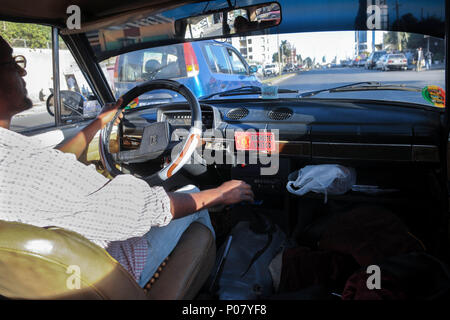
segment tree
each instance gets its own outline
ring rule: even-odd
[[[3,21],[1,27],[2,32],[2,37],[7,41],[13,46],[17,42],[21,40],[26,43],[26,47],[33,48],[46,48],[49,46],[47,45],[51,40],[51,28],[47,26],[44,26],[36,24],[30,24],[16,23]]]
[[[272,58],[272,62],[279,62],[278,57],[278,52],[277,52],[273,54]]]
[[[292,50],[291,52],[291,47],[290,43],[286,40],[282,40],[280,45],[280,49],[279,49],[282,53],[281,57],[283,58],[283,62],[286,62],[286,59],[291,56]]]
[[[303,61],[305,65],[309,68],[312,67],[313,63],[313,62],[310,57],[308,57]]]
[[[299,65],[303,65],[303,60],[301,54],[298,54],[297,57],[297,62]]]

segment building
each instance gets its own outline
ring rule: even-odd
[[[275,52],[277,52],[277,46],[276,37],[269,35],[260,35],[256,36],[252,36],[236,37],[232,38],[232,45],[239,51],[249,64],[254,64],[263,65],[272,63],[272,57]]]
[[[369,54],[374,51],[378,50],[383,49],[383,37],[384,31],[355,31],[355,35],[354,54],[355,57],[364,57],[364,55]]]

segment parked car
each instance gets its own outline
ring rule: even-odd
[[[279,74],[279,70],[277,66],[274,64],[268,64],[270,65],[265,65],[263,71],[264,76],[272,76],[277,75]]]
[[[357,63],[357,67],[364,67],[366,63],[366,59],[359,59]]]
[[[295,68],[293,64],[286,64],[283,68],[283,72],[294,72],[295,70]]]
[[[385,55],[385,56],[380,65],[381,65],[381,69],[384,71],[393,70],[391,69],[402,70],[407,70],[407,59],[405,55],[403,54],[398,53],[396,54],[391,54]]]
[[[358,63],[358,60],[356,59],[354,59],[350,61],[349,66],[352,67],[357,67]]]
[[[376,63],[382,56],[386,54],[386,51],[373,51],[369,56],[366,61],[365,66],[366,69],[373,69],[376,67]]]
[[[383,68],[384,62],[387,57],[387,54],[384,55],[383,55],[376,61],[375,65],[375,69],[380,70]]]
[[[250,67],[238,51],[230,44],[213,40],[192,42],[140,50],[121,55],[116,58],[114,77],[114,85],[116,98],[120,96],[135,86],[137,82],[142,82],[154,79],[173,79],[185,85],[198,97],[208,95],[219,90],[228,90],[248,85],[261,85],[255,74],[258,68]],[[159,96],[159,101],[174,98],[166,93]],[[145,105],[150,103],[148,99],[139,99],[138,105]],[[152,99],[158,98],[157,93],[152,95]]]

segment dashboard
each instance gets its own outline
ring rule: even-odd
[[[334,161],[338,160],[435,163],[439,163],[439,136],[440,118],[442,114],[439,110],[427,109],[387,102],[319,99],[315,98],[298,100],[291,99],[275,100],[248,99],[216,100],[201,103],[203,130],[216,130],[222,133],[222,137],[213,139],[214,143],[208,144],[211,149],[224,150],[235,144],[233,132],[252,130],[259,132],[275,132],[277,148],[275,152],[284,157],[297,158],[312,161]],[[123,124],[123,134],[138,140],[145,126],[155,121],[166,121],[174,128],[189,128],[191,121],[190,109],[186,103],[176,103],[172,104],[156,106],[152,109],[137,109],[126,112]],[[203,139],[208,143],[208,137]]]

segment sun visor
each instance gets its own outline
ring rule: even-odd
[[[112,14],[107,17],[98,19],[94,21],[81,22],[79,29],[73,29],[65,28],[60,31],[61,34],[65,35],[85,33],[107,29],[125,29],[130,26],[137,25],[142,21],[151,20],[151,17],[162,17],[160,14],[164,11],[170,10],[183,5],[187,2],[180,1],[175,5],[168,6],[166,2],[162,5],[154,5],[150,7],[142,8],[131,10],[121,13]],[[169,22],[174,20],[169,18],[164,21]],[[81,8],[81,17],[83,14],[83,8]]]

